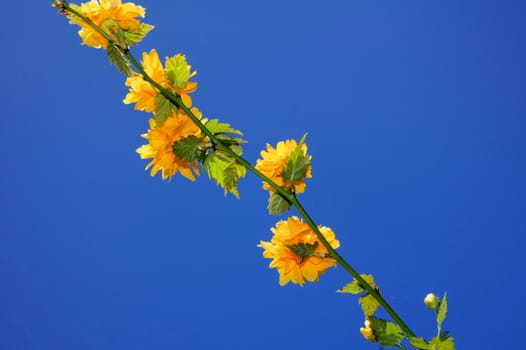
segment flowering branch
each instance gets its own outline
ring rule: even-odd
[[[217,120],[209,121],[201,120],[199,111],[191,107],[191,100],[186,92],[193,92],[198,84],[187,82],[192,75],[183,55],[179,55],[167,60],[165,72],[162,67],[146,68],[144,60],[148,59],[160,63],[156,51],[143,55],[142,66],[131,53],[129,46],[138,43],[153,27],[139,22],[135,17],[144,17],[144,8],[129,3],[126,11],[120,12],[121,0],[101,0],[100,4],[110,15],[99,23],[95,23],[80,7],[63,0],[55,0],[53,5],[70,18],[71,22],[81,25],[81,30],[84,43],[90,46],[107,48],[110,61],[122,72],[129,76],[126,84],[135,90],[134,84],[148,83],[152,88],[149,104],[142,100],[139,108],[139,98],[126,96],[125,103],[137,102],[136,108],[155,113],[157,122],[151,121],[151,125],[164,125],[170,118],[185,114],[198,128],[174,140],[168,151],[171,159],[176,157],[182,174],[193,180],[191,169],[198,173],[196,162],[201,161],[204,169],[208,158],[218,154],[224,157],[222,165],[234,169],[235,175],[227,181],[224,175],[217,175],[212,165],[207,166],[209,176],[228,191],[237,196],[237,182],[247,169],[264,181],[270,193],[269,210],[270,214],[280,214],[292,206],[300,213],[306,224],[293,217],[277,225],[273,232],[285,232],[285,236],[305,224],[314,235],[318,240],[283,244],[291,256],[302,264],[309,259],[315,259],[324,268],[308,272],[307,280],[314,281],[329,267],[339,263],[355,280],[338,291],[351,294],[365,293],[360,299],[366,318],[365,328],[360,329],[365,338],[374,342],[379,340],[382,345],[403,348],[401,341],[408,337],[413,347],[420,349],[432,349],[434,345],[448,344],[443,349],[454,349],[453,339],[440,329],[448,308],[445,296],[437,318],[439,334],[429,342],[418,338],[384,298],[370,275],[361,275],[335,250],[339,245],[330,229],[317,225],[295,195],[304,191],[303,179],[310,176],[310,157],[306,153],[304,138],[299,143],[293,142],[278,144],[276,151],[268,145],[268,154],[288,150],[278,178],[264,170],[268,164],[263,161],[255,166],[241,156],[240,144],[244,140],[224,135],[228,133],[242,134],[227,124],[220,124]],[[152,175],[162,168],[163,178],[173,176],[177,170],[176,166],[169,170],[154,159],[148,166],[154,164]],[[373,314],[379,306],[383,307],[396,324],[376,318]],[[282,277],[284,284],[291,280],[302,285],[305,277]],[[276,267],[278,258],[266,250],[263,256],[275,258],[270,267]],[[270,250],[276,249],[272,243],[262,241],[260,246]],[[154,73],[160,70],[163,82]],[[99,6],[98,2],[92,1],[92,6]],[[119,8],[115,13],[110,12],[115,8]],[[133,73],[132,66],[139,73]],[[142,158],[152,158],[148,155]]]

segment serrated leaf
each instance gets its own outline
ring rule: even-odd
[[[154,29],[154,26],[148,24],[142,23],[141,23],[138,31],[129,30],[123,31],[123,33],[124,43],[129,46],[130,46],[134,45],[138,43],[153,29]]]
[[[290,209],[291,205],[287,200],[277,193],[271,193],[269,197],[268,206],[269,214],[274,215],[280,215],[282,214],[289,209]]]
[[[437,314],[437,324],[439,332],[441,331],[442,325],[447,315],[447,307],[448,309],[447,302],[447,293],[444,293],[444,295],[440,303],[439,310]]]
[[[242,136],[244,134],[240,131],[232,128],[230,124],[226,123],[220,123],[218,119],[211,119],[213,120],[208,120],[205,124],[205,126],[209,129],[211,133],[215,134],[224,133],[228,133],[240,135]]]
[[[203,138],[197,137],[193,135],[189,136],[181,139],[174,143],[172,147],[175,154],[179,159],[185,162],[192,162],[196,161],[203,160],[205,156],[205,152],[202,147],[203,143]]]
[[[402,330],[397,324],[373,317],[370,317],[369,320],[375,336],[382,346],[391,347],[401,343],[404,338],[404,335]]]
[[[437,350],[455,350],[454,338],[448,338],[444,340],[442,340],[438,343],[438,347]]]
[[[360,274],[360,275],[373,289],[378,290],[377,284],[375,282],[373,275],[369,274]]]
[[[155,98],[156,107],[155,114],[155,119],[158,127],[161,124],[168,118],[172,115],[175,110],[175,108],[172,103],[161,94],[159,93]]]
[[[113,45],[109,45],[107,48],[107,52],[108,60],[109,60],[111,64],[115,65],[116,67],[119,71],[127,76],[131,76],[132,72],[130,68],[130,64],[127,59],[123,56],[119,49],[117,48]]]
[[[343,293],[358,294],[364,291],[364,290],[356,280],[354,280],[354,281],[346,285],[337,291],[338,292]]]
[[[188,81],[196,72],[190,73],[191,67],[187,62],[184,54],[178,54],[174,56],[166,59],[165,64],[165,72],[166,76],[170,83],[178,87],[184,87]]]
[[[419,338],[413,337],[411,338],[410,339],[410,345],[414,347],[415,348],[425,350],[429,349],[429,345],[425,339],[423,338]]]
[[[220,151],[216,151],[208,155],[203,162],[203,169],[208,172],[209,177],[225,190],[225,195],[229,192],[231,193],[239,199],[239,194],[237,190],[237,184],[240,178],[244,177],[246,174],[246,169],[241,165],[236,163],[236,161],[232,158]]]
[[[310,164],[311,156],[306,154],[303,149],[305,135],[300,142],[296,147],[289,155],[285,164],[282,175],[285,181],[293,182],[301,180],[306,177]]]
[[[360,285],[360,284],[357,280],[353,280],[353,281],[337,291],[338,292],[345,293],[358,294],[366,290]],[[361,277],[373,288],[377,290],[378,288],[374,280],[374,276],[365,274],[360,274]]]
[[[376,312],[380,305],[376,299],[371,295],[367,293],[359,298],[359,303],[366,317],[367,318],[371,316]]]

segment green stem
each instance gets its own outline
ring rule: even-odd
[[[64,9],[77,16],[86,22],[107,39],[110,45],[117,47],[143,77],[143,79],[152,85],[168,100],[176,107],[184,111],[188,116],[212,142],[246,168],[271,186],[279,194],[295,207],[306,222],[317,236],[329,253],[345,270],[351,274],[354,278],[368,293],[374,297],[403,330],[407,336],[416,337],[412,331],[376,289],[369,285],[351,265],[340,255],[336,251],[325,238],[314,221],[307,212],[296,197],[286,189],[278,185],[271,179],[257,169],[248,161],[233,151],[212,133],[207,128],[201,121],[189,108],[184,105],[179,96],[174,95],[173,93],[159,84],[148,75],[143,68],[127,48],[120,47],[110,36],[88,18],[71,8],[67,2],[63,2],[62,5]]]

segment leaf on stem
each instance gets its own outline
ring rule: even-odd
[[[174,105],[160,93],[159,92],[155,98],[156,111],[155,109],[155,119],[158,127],[161,124],[174,113],[175,109]]]
[[[356,279],[353,281],[337,291],[337,292],[344,293],[358,294],[365,291],[365,290]],[[372,275],[362,274],[360,275],[372,288],[377,289],[377,286]]]
[[[284,166],[282,175],[285,181],[292,182],[299,181],[305,178],[307,174],[310,164],[312,157],[304,152],[305,139],[307,135],[306,133],[300,141],[296,147],[289,155]]]
[[[433,338],[432,338],[429,344],[429,348],[427,349],[434,350],[453,350],[457,349],[455,347],[454,340],[453,338],[441,339],[439,337],[435,337]]]
[[[268,206],[269,214],[272,215],[280,215],[284,213],[286,211],[290,209],[291,205],[288,201],[279,194],[277,193],[272,193],[272,191],[269,197]]]
[[[173,144],[173,150],[176,156],[181,160],[185,162],[192,162],[205,160],[206,152],[204,149],[203,144],[204,139],[193,135],[189,136],[181,139]]]
[[[217,134],[228,133],[240,135],[242,136],[244,134],[240,131],[232,128],[230,124],[226,123],[220,123],[218,119],[211,119],[213,120],[208,120],[205,124],[205,125],[209,131],[215,135]]]
[[[110,63],[116,66],[116,67],[119,71],[127,76],[131,76],[132,72],[130,68],[130,64],[128,60],[123,56],[120,50],[120,49],[113,45],[109,45],[107,48],[107,53],[108,59]]]
[[[396,345],[400,344],[405,337],[403,332],[401,328],[397,324],[374,317],[370,317],[369,320],[375,336],[382,346],[388,347],[392,347]]]
[[[202,164],[203,168],[208,174],[210,178],[216,182],[216,184],[223,188],[225,192],[225,196],[229,192],[239,199],[239,194],[237,188],[237,184],[240,178],[244,177],[246,175],[246,171],[245,167],[237,163],[235,159],[232,158],[228,155],[221,151],[215,151],[217,152],[210,153],[204,160]]]
[[[364,313],[366,318],[368,318],[374,314],[380,306],[379,302],[370,294],[368,293],[359,298],[359,303]]]
[[[414,347],[415,348],[425,350],[429,349],[429,345],[427,341],[423,338],[412,337],[411,339],[410,337],[410,345]]]
[[[166,58],[165,65],[166,68],[165,71],[166,76],[170,83],[180,88],[184,87],[190,78],[196,74],[196,72],[190,73],[191,67],[186,60],[185,55],[181,54],[178,54],[170,58]]]
[[[128,46],[131,46],[136,44],[140,42],[150,31],[154,29],[154,26],[148,24],[142,23],[141,23],[138,31],[130,30],[125,30],[122,35],[124,40],[123,39],[124,43]]]
[[[445,292],[443,297],[440,303],[439,309],[437,315],[437,324],[439,332],[441,331],[442,325],[447,315],[447,307],[448,309],[447,302],[447,292]]]

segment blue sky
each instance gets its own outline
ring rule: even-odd
[[[265,144],[309,133],[308,143],[313,159],[313,177],[301,199],[318,223],[332,227],[343,246],[338,250],[361,272],[374,274],[383,294],[418,335],[429,337],[436,332],[432,314],[423,307],[422,298],[429,292],[448,292],[450,309],[444,328],[451,330],[459,349],[519,348],[526,328],[523,320],[525,224],[525,156],[526,6],[520,1],[268,1],[257,3],[236,0],[214,1],[160,2],[144,0],[140,4],[147,8],[146,22],[157,26],[133,53],[157,49],[162,57],[182,52],[198,72],[199,89],[192,97],[206,117],[219,118],[244,131],[248,141],[244,155],[254,163]],[[350,280],[341,267],[331,270],[315,285],[279,287],[277,271],[268,269],[257,242],[271,239],[270,229],[279,218],[266,215],[266,195],[255,176],[248,176],[240,185],[241,201],[224,194],[203,175],[194,183],[177,176],[171,183],[150,177],[134,150],[142,144],[149,116],[121,103],[126,93],[123,77],[107,62],[103,51],[81,46],[75,28],[49,6],[52,1],[20,1],[16,11],[6,11],[3,56],[2,105],[7,108],[0,119],[0,141],[4,170],[0,174],[0,349],[8,349],[250,349],[379,349],[358,334],[363,318],[355,297],[334,293]]]

